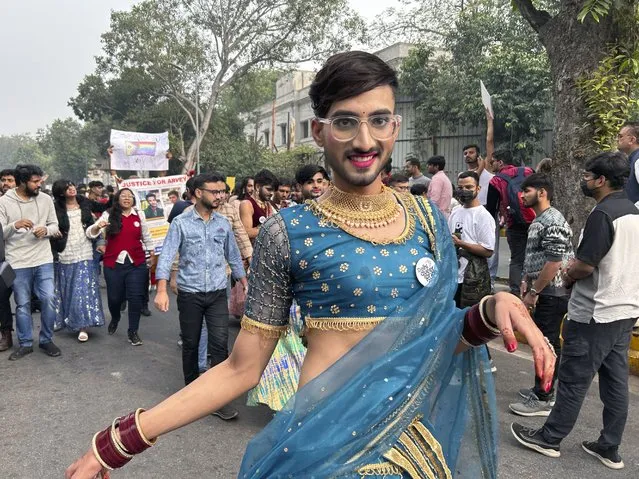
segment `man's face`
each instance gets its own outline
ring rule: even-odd
[[[475,166],[476,165],[478,160],[479,154],[476,148],[474,147],[469,147],[463,151],[463,154],[466,164]]]
[[[196,195],[197,201],[210,211],[219,208],[225,193],[225,183],[220,181],[221,182],[208,182],[203,185],[202,189],[196,189]]]
[[[627,154],[631,153],[635,149],[637,145],[638,139],[634,136],[630,127],[623,127],[617,136],[618,145],[618,149],[623,152]]]
[[[291,194],[291,189],[290,185],[280,185],[278,188],[275,200],[279,203],[290,200],[289,199]]]
[[[174,204],[178,201],[178,197],[175,195],[169,195],[169,199],[172,204]]]
[[[260,200],[260,201],[265,202],[269,201],[273,198],[274,189],[272,185],[265,185],[267,186],[258,185],[258,196]]]
[[[396,182],[391,185],[391,188],[398,192],[405,193],[409,192],[410,189],[409,182]]]
[[[246,189],[246,193],[249,195],[253,195],[255,187],[253,179],[249,179],[247,183]]]
[[[437,173],[438,171],[438,167],[432,164],[428,164],[427,166],[428,170],[427,170],[429,174],[433,175]]]
[[[474,178],[460,178],[457,183],[457,187],[459,191],[460,195],[460,201],[463,203],[471,203],[477,196],[479,192],[479,186],[476,182]]]
[[[5,175],[0,178],[1,188],[2,194],[4,194],[10,189],[15,188],[16,184],[14,175]]]
[[[156,197],[152,196],[146,197],[149,204],[152,208],[156,208],[157,204],[157,200]]]
[[[303,197],[299,185],[297,185],[297,184],[293,186],[291,193],[291,200],[295,201],[295,202],[299,203],[303,201]]]
[[[42,182],[42,177],[38,175],[32,175],[30,179],[25,184],[25,192],[27,196],[34,197],[38,195],[40,191]]]
[[[305,182],[302,186],[302,195],[304,199],[315,199],[321,196],[325,192],[326,186],[326,181],[322,173],[318,172],[310,179]]]
[[[412,176],[416,173],[415,172],[416,167],[409,162],[406,162],[405,167],[405,171],[407,175]]]
[[[534,207],[538,204],[539,200],[539,190],[535,188],[531,187],[526,187],[522,193],[522,201],[525,206],[530,208]]]
[[[97,198],[101,197],[102,195],[103,187],[97,186],[93,186],[95,187],[90,188],[89,193],[92,197]]]
[[[355,186],[367,186],[379,179],[380,174],[390,157],[399,129],[398,127],[391,137],[385,140],[378,140],[372,137],[369,125],[362,123],[356,137],[348,141],[340,141],[333,135],[331,126],[314,120],[312,124],[313,135],[318,146],[323,147],[327,162],[335,175],[334,181],[341,187],[350,185]],[[351,98],[336,102],[331,107],[327,113],[327,118],[344,115],[367,119],[370,115],[381,114],[393,115],[395,106],[394,92],[390,86],[381,86]]]

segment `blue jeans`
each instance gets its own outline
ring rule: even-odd
[[[54,324],[56,316],[54,304],[54,267],[52,262],[35,267],[15,269],[16,278],[13,285],[14,297],[16,304],[16,326],[18,342],[21,347],[31,347],[33,343],[33,324],[31,310],[31,300],[33,291],[41,302],[41,328],[39,336],[39,344],[41,345],[52,342]]]
[[[204,320],[202,327],[200,339],[198,347],[198,367],[200,372],[208,370],[208,331],[206,326],[206,322]]]

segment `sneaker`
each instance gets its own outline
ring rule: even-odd
[[[517,423],[511,423],[511,431],[516,440],[522,445],[549,457],[555,458],[560,457],[560,448],[559,444],[553,444],[549,443],[544,439],[540,429],[536,429],[523,426]]]
[[[491,358],[489,362],[491,372],[493,373],[497,372],[497,367],[495,365],[493,360]]]
[[[31,347],[25,347],[21,346],[9,356],[8,360],[13,361],[18,360],[29,354],[33,353],[33,348]]]
[[[108,333],[109,335],[113,335],[116,331],[118,326],[119,321],[110,320],[108,327]]]
[[[552,409],[552,406],[549,401],[541,401],[536,394],[531,392],[529,396],[521,402],[517,403],[513,403],[509,405],[509,409],[514,413],[521,416],[530,417],[536,416],[537,417],[548,417]]]
[[[61,355],[61,351],[53,342],[49,342],[44,344],[40,343],[38,347],[49,356],[52,357],[57,357]]]
[[[519,396],[524,399],[527,399],[531,394],[535,394],[534,392],[534,388],[524,388],[519,390]],[[556,402],[556,393],[554,393],[549,401],[551,407],[554,407]]]
[[[618,452],[618,447],[603,448],[596,442],[589,442],[585,441],[581,444],[584,451],[600,460],[600,462],[609,468],[617,470],[625,467],[625,466]]]
[[[128,335],[128,339],[131,344],[131,345],[136,346],[142,345],[143,343],[136,330],[133,332],[129,332]]]
[[[211,414],[227,421],[235,418],[239,415],[238,411],[231,406],[230,405],[226,405]]]
[[[147,317],[151,316],[151,312],[148,307],[149,306],[147,306],[143,308],[140,313],[141,315]]]

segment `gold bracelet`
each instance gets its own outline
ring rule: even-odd
[[[140,426],[139,419],[139,417],[140,413],[145,411],[146,410],[142,408],[138,408],[135,413],[135,422],[137,430],[141,438],[147,445],[151,447],[152,446],[157,442],[157,438],[150,440],[145,436]]]
[[[92,443],[92,449],[95,457],[102,467],[110,471],[113,471],[114,469],[106,464],[101,457],[97,449],[96,440],[97,436],[99,435],[101,431],[100,431],[93,436]]]
[[[110,431],[111,438],[117,452],[124,457],[128,459],[133,458],[133,455],[127,452],[126,449],[120,441],[116,432],[116,423],[120,418],[115,418],[112,424]]]
[[[485,302],[492,298],[492,295],[488,295],[483,298],[482,299],[479,304],[479,308],[480,316],[484,324],[489,331],[493,334],[497,335],[501,335],[501,331],[489,322],[486,318],[484,312],[484,308]]]

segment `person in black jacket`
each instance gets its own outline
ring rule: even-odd
[[[7,288],[1,280],[0,282],[0,351],[5,351],[11,349],[13,346],[12,335],[13,327],[13,320],[10,302],[10,298],[12,293],[12,288]],[[0,224],[0,263],[5,262],[5,246],[4,244],[2,227]]]

